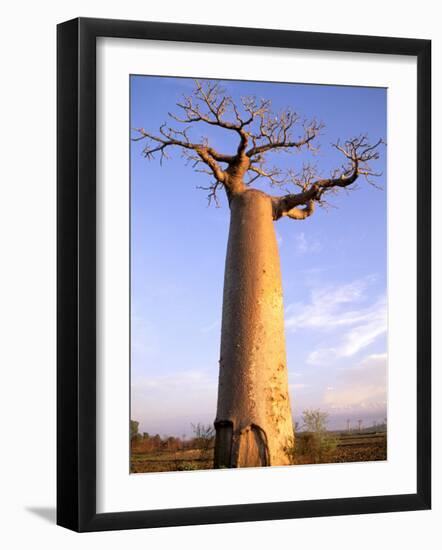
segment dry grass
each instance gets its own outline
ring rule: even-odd
[[[348,462],[371,461],[382,461],[387,459],[387,438],[386,434],[377,434],[372,436],[363,434],[365,435],[345,438],[340,442],[336,450],[336,454],[334,462]]]
[[[204,451],[196,449],[188,449],[190,450],[168,451],[155,451],[146,453],[140,452],[132,452],[131,457],[131,473],[157,472],[174,471],[201,470],[213,469],[213,451]]]
[[[329,451],[324,453],[317,459],[317,453],[309,452],[308,445],[297,445],[301,449],[306,448],[306,453],[296,453],[295,458],[295,464],[330,463],[360,462],[373,461],[381,461],[387,459],[387,437],[385,433],[379,434],[360,434],[340,435],[334,434],[335,444]],[[302,439],[302,435],[297,438]]]
[[[213,449],[206,451],[195,449],[172,451],[157,451],[145,452],[141,449],[132,452],[131,459],[131,473],[201,470],[213,469]],[[387,434],[351,434],[349,435],[338,435],[336,447],[329,453],[325,455],[319,463],[341,463],[350,462],[381,461],[387,459]],[[307,452],[303,455],[297,455],[296,464],[309,464],[313,462]]]

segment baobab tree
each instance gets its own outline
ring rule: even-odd
[[[244,96],[236,104],[217,82],[196,81],[194,91],[177,103],[178,112],[169,113],[169,122],[162,124],[156,134],[141,127],[134,129],[134,140],[147,142],[143,150],[145,158],[151,159],[158,155],[162,163],[172,148],[178,148],[197,171],[205,172],[214,179],[205,187],[209,200],[218,203],[218,192],[222,190],[226,193],[230,210],[230,224],[225,267],[217,412],[214,424],[216,431],[214,467],[264,466],[289,464],[287,445],[293,441],[293,426],[288,387],[280,263],[274,223],[283,218],[300,221],[313,215],[316,205],[324,206],[326,196],[343,188],[350,188],[360,176],[376,176],[369,162],[379,158],[378,150],[381,140],[371,145],[365,135],[333,144],[343,157],[345,163],[327,177],[320,177],[311,165],[285,171],[278,167],[268,167],[268,158],[273,153],[292,153],[296,151],[315,149],[315,144],[323,126],[315,120],[305,121],[290,107],[277,114],[271,111],[271,100]],[[192,139],[195,126],[217,127],[237,137],[232,151],[219,151],[210,144],[207,138]],[[252,187],[260,179],[265,180],[280,193],[271,194]],[[290,192],[288,185],[293,185],[296,192]]]

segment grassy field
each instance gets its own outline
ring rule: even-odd
[[[189,449],[173,451],[160,451],[144,452],[133,449],[131,455],[131,473],[200,470],[212,469],[213,459],[213,448],[207,451],[195,449]],[[372,461],[381,461],[387,459],[387,437],[385,433],[353,433],[349,434],[331,433],[336,441],[336,446],[325,459],[321,460],[322,463],[338,463]],[[312,462],[307,454],[296,458],[296,464],[308,464]],[[296,437],[303,437],[302,433]]]
[[[383,461],[387,459],[387,433],[344,434],[336,435],[338,441],[336,449],[331,455],[331,459],[325,462],[341,463],[346,462]]]
[[[198,470],[203,470],[212,469],[213,461],[213,450],[205,451],[194,449],[170,451],[155,451],[148,453],[140,453],[132,451],[131,458],[131,473],[154,472],[175,471]]]

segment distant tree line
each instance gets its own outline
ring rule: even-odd
[[[192,449],[198,449],[204,451],[210,450],[214,445],[215,430],[212,426],[199,423],[195,424],[191,424],[193,436],[187,439],[184,435],[182,437],[166,436],[161,437],[159,434],[152,435],[147,432],[139,433],[139,421],[130,420],[130,429],[131,449],[136,452],[143,452],[143,453],[159,451],[174,451]]]

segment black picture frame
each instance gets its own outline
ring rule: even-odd
[[[79,532],[266,520],[430,509],[431,504],[431,262],[430,258],[431,194],[431,41],[417,39],[363,36],[181,24],[80,18],[58,24],[57,131],[58,187],[57,210],[58,239],[57,244],[57,476],[57,524]],[[96,513],[96,238],[96,37],[108,37],[317,50],[402,55],[417,58],[417,234],[417,435],[417,493],[366,497],[234,505],[108,513]]]

